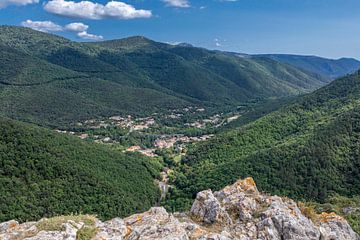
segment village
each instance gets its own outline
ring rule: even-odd
[[[97,119],[91,119],[81,122],[76,123],[75,129],[69,130],[62,130],[56,129],[55,132],[77,136],[81,139],[101,144],[109,144],[115,146],[121,146],[122,152],[138,152],[149,157],[158,157],[157,150],[174,149],[181,154],[185,153],[186,144],[210,140],[215,135],[212,133],[207,133],[209,129],[213,129],[218,128],[239,118],[241,116],[237,113],[229,114],[218,113],[209,116],[203,117],[206,109],[194,107],[190,106],[182,109],[175,109],[166,114],[154,113],[147,117],[135,117],[130,115],[122,116],[112,116],[107,118]],[[202,133],[195,135],[187,132],[187,130],[199,131]],[[168,123],[177,122],[172,126],[164,126],[163,120]],[[151,143],[142,144],[144,138]],[[124,143],[123,139],[132,139]],[[138,141],[135,139],[142,139]]]

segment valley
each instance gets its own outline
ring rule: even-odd
[[[0,26],[0,221],[14,220],[25,222],[65,215],[92,214],[98,218],[98,231],[107,219],[139,214],[154,206],[167,217],[174,212],[182,212],[185,220],[199,222],[201,231],[208,230],[202,222],[187,216],[194,202],[202,201],[200,196],[209,189],[228,194],[227,189],[238,190],[237,184],[248,186],[229,198],[242,196],[250,188],[256,188],[257,201],[250,196],[248,201],[256,201],[256,210],[249,215],[258,224],[270,198],[289,209],[296,210],[303,220],[314,228],[317,235],[324,234],[318,227],[318,220],[334,217],[346,227],[360,233],[360,161],[360,62],[354,59],[331,59],[309,56],[266,54],[254,55],[198,48],[187,44],[166,44],[140,36],[100,42],[76,42],[59,36],[22,27]],[[228,207],[220,195],[207,197],[216,204],[209,209],[219,209]],[[230,219],[240,219],[241,213],[226,209]],[[234,222],[225,227],[244,226]],[[227,187],[239,179],[246,179]],[[271,197],[262,192],[277,196]]]
[[[155,152],[164,149],[177,149],[181,152],[183,148],[182,144],[194,142],[205,141],[211,138],[219,129],[224,127],[231,122],[240,118],[241,114],[245,114],[249,111],[246,107],[238,108],[226,113],[222,112],[217,113],[208,111],[204,108],[199,108],[190,106],[182,109],[177,109],[164,113],[155,113],[151,114],[147,117],[135,117],[130,115],[124,116],[113,116],[105,118],[85,120],[84,122],[78,122],[67,128],[55,129],[55,132],[76,136],[84,140],[111,145],[116,148],[121,149],[123,148],[130,152],[139,152],[148,155],[156,156]]]
[[[312,91],[332,81],[330,77],[316,74],[267,58],[244,58],[226,53],[199,48],[180,45],[172,45],[153,41],[139,36],[97,43],[79,43],[57,36],[25,28],[6,26],[0,26],[0,48],[2,53],[0,57],[0,99],[2,103],[0,110],[4,116],[44,126],[57,127],[65,127],[78,122],[83,122],[89,119],[114,116],[127,116],[146,117],[157,112],[165,112],[171,109],[182,109],[189,106],[203,108],[232,108],[245,103],[294,96]]]

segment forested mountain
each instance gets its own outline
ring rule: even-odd
[[[11,219],[26,220],[33,220],[55,215],[79,213],[91,213],[96,214],[103,218],[128,215],[138,211],[143,211],[154,205],[158,198],[158,188],[153,181],[160,170],[146,158],[139,155],[131,154],[125,155],[106,146],[83,141],[75,137],[54,133],[52,131],[0,117],[0,222]]]
[[[184,108],[193,105],[200,107],[223,109],[255,102],[253,111],[245,111],[245,116],[217,131],[225,131],[209,141],[193,145],[181,162],[171,161],[177,168],[170,177],[177,188],[171,188],[172,198],[166,204],[174,208],[183,207],[198,191],[208,188],[219,189],[241,177],[253,176],[262,190],[301,199],[323,201],[334,192],[346,196],[359,195],[360,174],[359,170],[360,124],[360,73],[339,79],[313,93],[293,99],[296,95],[310,92],[327,84],[336,76],[348,73],[356,68],[356,62],[345,60],[331,64],[318,59],[313,63],[308,59],[296,61],[294,56],[284,59],[271,56],[243,56],[193,47],[185,44],[175,45],[160,43],[141,37],[137,37],[93,43],[77,43],[61,37],[24,28],[2,26],[0,30],[0,150],[0,193],[1,220],[13,218],[27,220],[55,214],[68,214],[74,212],[96,213],[103,217],[120,216],[147,209],[157,200],[158,190],[153,181],[160,170],[148,159],[132,154],[126,154],[107,146],[97,145],[68,136],[53,133],[48,130],[18,122],[8,118],[54,127],[70,126],[79,121],[116,115],[126,115],[147,116],[152,113]],[[182,127],[189,123],[178,120]],[[172,132],[165,126],[158,126]],[[261,101],[265,104],[257,105]]]
[[[162,86],[185,95],[204,101],[214,101],[215,96],[220,101],[244,101],[257,98],[285,96],[308,91],[324,84],[327,80],[320,77],[271,60],[258,59],[254,60],[242,59],[219,52],[211,51],[204,49],[181,45],[169,45],[152,41],[143,37],[132,37],[125,39],[102,42],[93,44],[111,49],[116,52],[123,54],[130,60],[143,70],[155,82]]]
[[[0,114],[21,120],[28,121],[44,125],[63,125],[100,116],[106,116],[118,114],[136,114],[140,112],[146,113],[155,112],[162,109],[182,107],[191,104],[186,101],[155,90],[143,88],[137,88],[125,85],[95,77],[79,72],[74,71],[49,63],[37,58],[24,54],[20,54],[12,49],[6,49],[2,48],[0,59],[5,60],[0,63],[1,67],[0,96]]]
[[[105,63],[90,56],[76,51],[91,52],[88,48],[59,37],[23,28],[3,27],[0,31],[0,46],[1,50],[0,57],[0,98],[2,103],[0,107],[0,113],[5,116],[46,125],[63,125],[98,116],[107,116],[111,114],[135,114],[141,112],[153,112],[162,109],[182,107],[191,103],[160,91],[143,87],[135,87],[138,78],[128,76],[113,66]],[[56,51],[51,60],[47,59],[50,51]],[[63,48],[64,55],[60,55],[57,51]]]
[[[258,56],[265,57],[281,62],[289,64],[298,68],[306,70],[310,72],[316,73],[329,78],[333,79],[344,76],[347,74],[350,74],[360,69],[360,61],[352,58],[329,59],[313,56],[290,55],[288,54],[266,54],[262,55],[256,55]]]
[[[335,193],[345,196],[360,195],[360,158],[359,154],[360,144],[360,71],[352,75],[336,80],[329,85],[296,100],[292,103],[255,121],[236,129],[226,132],[207,142],[201,143],[194,147],[183,160],[181,165],[175,175],[174,181],[178,189],[173,191],[174,201],[170,201],[170,206],[181,206],[188,197],[192,198],[197,191],[210,188],[219,189],[240,177],[253,176],[261,189],[276,194],[284,195],[301,200],[315,200],[320,202],[324,201],[331,195]]]
[[[144,114],[192,105],[220,106],[226,104],[234,105],[256,99],[290,96],[311,91],[324,85],[328,79],[267,58],[252,59],[242,58],[219,52],[182,45],[176,46],[155,42],[143,37],[138,37],[95,43],[77,43],[58,36],[18,27],[1,26],[0,31],[0,88],[1,114],[9,117],[45,125],[64,125],[93,117],[120,114]]]

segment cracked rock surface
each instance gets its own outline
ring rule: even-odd
[[[83,235],[81,239],[106,240],[148,240],[152,239],[167,240],[228,240],[232,239],[249,240],[360,240],[359,236],[353,231],[345,219],[333,213],[322,213],[314,220],[307,218],[293,200],[276,196],[271,196],[259,192],[253,179],[245,178],[217,192],[206,190],[198,193],[189,213],[168,213],[163,207],[155,207],[146,212],[133,215],[124,219],[117,218],[104,222],[97,220],[89,228],[84,222],[68,220],[61,223],[61,228],[56,231],[45,231],[38,228],[40,222],[30,222],[20,224],[14,220],[0,224],[0,240],[75,240],[80,238],[80,232],[86,232],[91,234]]]

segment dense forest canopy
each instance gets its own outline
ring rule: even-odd
[[[55,133],[48,130],[0,117],[0,221],[15,219],[23,221],[34,220],[55,215],[78,213],[92,213],[106,219],[117,216],[125,216],[135,212],[144,211],[154,205],[158,198],[159,191],[154,181],[159,172],[158,166],[147,158],[137,154],[124,154],[113,150],[106,146],[82,141],[74,137]]]
[[[300,200],[311,200],[323,202],[331,195],[336,193],[346,196],[360,195],[360,158],[359,154],[360,140],[360,72],[352,75],[339,79],[329,85],[315,92],[300,98],[293,103],[244,126],[226,132],[209,141],[197,145],[182,159],[183,163],[175,173],[174,180],[177,188],[173,193],[175,201],[169,201],[172,207],[183,207],[183,202],[176,198],[184,198],[184,202],[200,190],[209,188],[219,189],[239,178],[253,176],[261,190],[269,191],[274,194],[285,195]]]
[[[212,107],[235,106],[239,104],[254,100],[292,96],[312,91],[328,83],[330,79],[326,76],[321,76],[269,58],[244,58],[226,53],[183,45],[171,45],[152,41],[143,37],[134,37],[97,43],[78,43],[50,34],[19,27],[0,26],[0,101],[4,103],[0,108],[1,114],[8,117],[47,126],[65,126],[78,121],[98,117],[130,114],[135,115],[146,115],[194,105]]]

